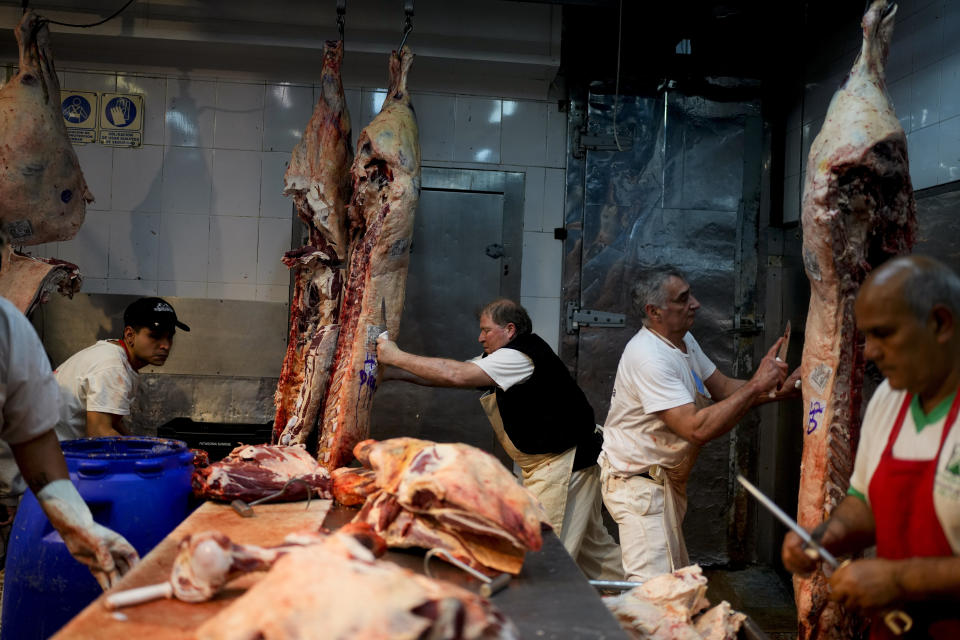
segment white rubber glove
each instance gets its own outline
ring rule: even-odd
[[[60,479],[49,483],[37,494],[38,501],[55,529],[59,532],[72,556],[87,567],[104,590],[110,589],[139,559],[136,550],[119,534],[95,522],[89,509],[70,480]]]

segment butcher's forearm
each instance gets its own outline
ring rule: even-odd
[[[130,435],[122,423],[122,416],[113,414],[92,411],[88,411],[86,415],[86,426],[87,438]]]
[[[391,381],[396,380],[424,386],[436,386],[428,380],[396,366],[388,366],[384,374],[383,381]]]
[[[15,460],[25,481],[31,490],[35,493],[39,492],[45,485],[52,481],[69,477],[67,467],[55,432],[51,429],[42,435],[26,442],[10,445]]]
[[[424,386],[451,387],[474,386],[467,381],[473,369],[480,370],[475,365],[451,359],[428,357],[402,352],[391,365],[400,368],[421,379]]]
[[[721,436],[731,430],[754,404],[754,398],[760,391],[753,382],[744,382],[729,397],[708,407],[697,411],[692,429],[689,434],[681,436],[698,445],[702,445]]]
[[[912,558],[894,562],[894,577],[903,596],[903,600],[920,601],[931,599],[942,599],[960,601],[960,558],[953,556],[949,557],[934,557]]]

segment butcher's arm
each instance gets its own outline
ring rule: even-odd
[[[65,479],[69,477],[68,470],[55,431],[49,430],[43,434],[26,442],[9,445],[24,480],[33,492],[37,493],[50,482],[60,479]]]
[[[867,503],[860,497],[849,495],[833,511],[830,518],[813,530],[812,535],[829,551],[837,555],[857,552],[873,544],[875,540],[875,525],[872,513]],[[785,568],[792,572],[804,575],[816,569],[818,560],[812,559],[804,553],[804,543],[797,534],[790,532],[786,535],[782,548],[782,558]]]
[[[658,412],[656,413],[672,431],[689,442],[700,446],[728,432],[754,404],[759,394],[767,393],[786,377],[786,364],[774,358],[779,344],[779,340],[765,356],[753,377],[748,381],[732,380],[715,371],[708,379],[721,393],[734,389],[731,393],[709,407],[698,409],[691,403]],[[714,390],[708,386],[712,395]]]
[[[395,366],[387,366],[382,379],[383,382],[395,380],[416,384],[422,386],[435,386],[430,381]]]
[[[938,600],[955,603],[960,599],[960,557],[951,556],[947,557],[928,557],[893,560],[874,558],[857,560],[838,569],[830,579],[830,597],[852,610],[865,609],[878,609],[904,602]]]
[[[380,337],[377,342],[378,363],[384,364],[402,369],[425,381],[427,386],[470,388],[493,386],[495,382],[481,368],[473,363],[450,359],[415,355],[402,351],[394,342]]]
[[[86,427],[87,437],[98,437],[131,435],[123,424],[121,415],[92,411],[86,411]]]
[[[721,373],[718,369],[705,380],[704,384],[710,393],[711,397],[715,400],[720,401],[730,397],[748,381],[745,380],[730,378]]]

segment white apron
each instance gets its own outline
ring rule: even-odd
[[[546,518],[559,538],[562,534],[562,527],[567,500],[569,485],[573,469],[576,447],[572,447],[563,453],[555,454],[527,454],[517,449],[506,433],[498,407],[495,392],[489,392],[480,397],[480,402],[491,424],[499,442],[509,456],[521,469],[524,487],[531,491],[540,501],[544,509]]]

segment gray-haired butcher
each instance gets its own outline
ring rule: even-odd
[[[618,525],[626,579],[640,582],[689,564],[681,527],[686,508],[686,481],[701,446],[731,430],[750,407],[761,402],[797,394],[794,388],[799,369],[787,381],[787,365],[775,355],[784,338],[773,345],[750,380],[730,379],[719,371],[690,333],[699,304],[683,274],[668,265],[648,270],[634,288],[634,301],[643,316],[643,327],[627,344],[618,367],[600,455],[601,487],[604,504]]]
[[[567,550],[588,577],[600,579],[622,579],[619,548],[603,526],[599,490],[599,470],[596,464],[601,438],[597,432],[592,408],[561,360],[541,338],[532,332],[532,322],[522,306],[511,300],[501,299],[490,303],[481,312],[479,342],[483,345],[484,355],[468,362],[419,356],[403,352],[392,342],[382,337],[378,340],[378,358],[381,363],[399,368],[414,375],[409,381],[430,386],[492,389],[480,400],[501,445],[522,470],[524,486],[536,495],[545,508],[547,517]]]

